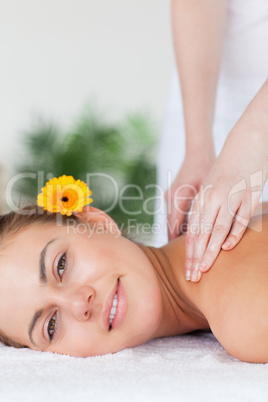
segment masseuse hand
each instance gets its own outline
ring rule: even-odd
[[[186,233],[187,229],[188,215],[191,207],[192,201],[208,174],[215,160],[215,154],[213,148],[203,151],[187,153],[180,170],[174,180],[170,188],[165,192],[165,198],[167,210],[168,230],[168,235],[170,241],[182,233]]]
[[[195,282],[199,281],[203,272],[207,272],[214,262],[221,248],[225,250],[230,250],[235,247],[242,237],[247,227],[254,210],[258,203],[267,177],[268,133],[268,82],[266,82],[266,92],[262,89],[248,108],[229,135],[221,153],[215,163],[194,201],[186,238],[185,276]]]

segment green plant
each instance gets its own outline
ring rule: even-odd
[[[19,180],[15,189],[25,197],[35,199],[40,189],[40,176],[43,180],[43,184],[53,176],[69,175],[87,182],[92,191],[93,205],[108,212],[119,225],[126,227],[129,218],[139,223],[153,223],[153,200],[146,204],[146,212],[143,207],[147,198],[154,198],[156,177],[155,154],[156,137],[154,125],[146,114],[138,113],[129,116],[120,124],[108,124],[103,121],[103,117],[92,110],[80,117],[69,132],[63,133],[55,123],[48,123],[41,119],[37,120],[29,131],[24,133],[21,145],[20,163],[15,167],[15,173],[32,173],[33,177]],[[126,197],[133,197],[127,200]]]

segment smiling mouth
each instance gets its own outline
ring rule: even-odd
[[[122,323],[124,321],[127,309],[127,301],[125,292],[121,282],[120,278],[117,278],[117,282],[114,287],[111,294],[106,301],[104,307],[102,314],[104,327],[110,332],[110,331],[119,327]]]
[[[109,329],[110,331],[112,327],[112,323],[116,314],[118,301],[117,298],[117,293],[116,291],[113,301],[112,306],[110,311],[109,320]]]

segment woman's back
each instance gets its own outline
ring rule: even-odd
[[[253,218],[252,223],[240,243],[231,251],[222,251],[210,271],[204,275],[199,283],[185,282],[183,268],[185,237],[178,238],[163,248],[173,266],[176,265],[177,278],[184,295],[195,305],[206,318],[213,333],[223,346],[233,355],[241,360],[256,362],[268,362],[268,215]]]

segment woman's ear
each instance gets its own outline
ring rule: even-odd
[[[121,235],[121,231],[119,229],[117,225],[111,217],[104,212],[100,210],[97,208],[90,206],[84,206],[82,212],[76,212],[75,214],[82,222],[86,222],[93,225],[101,225],[105,231],[109,232],[115,236],[119,236]]]

